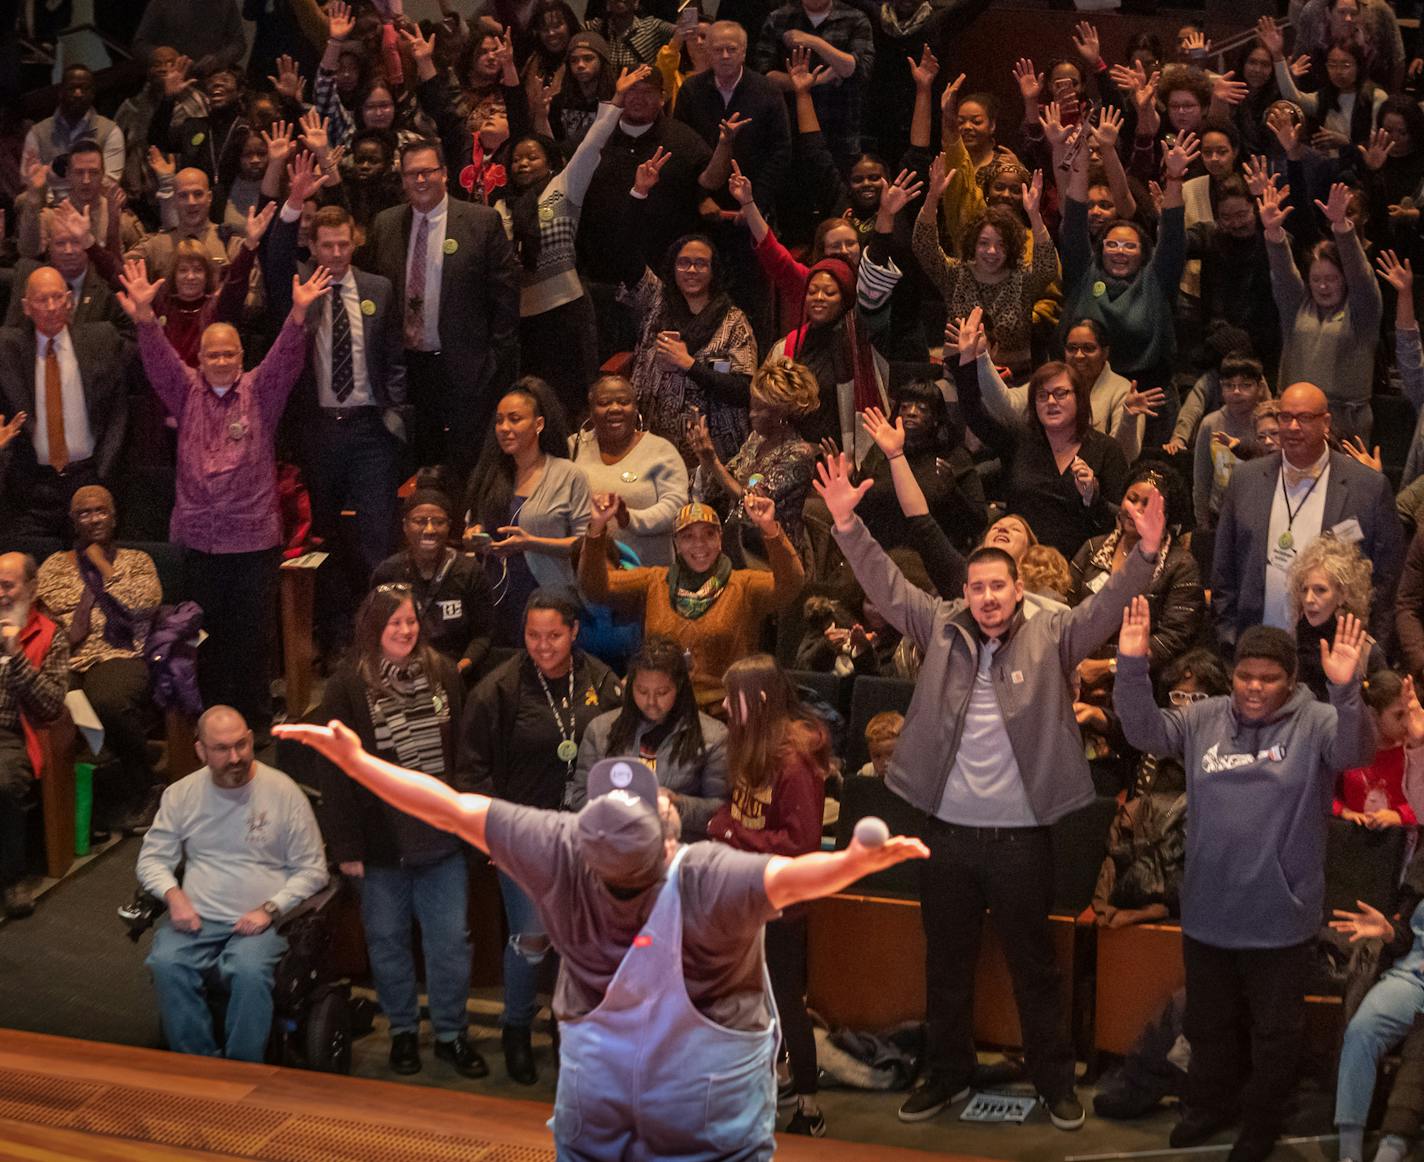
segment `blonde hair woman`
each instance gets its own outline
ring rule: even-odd
[[[1351,613],[1363,623],[1368,623],[1372,591],[1372,563],[1361,555],[1356,545],[1327,534],[1313,540],[1297,555],[1290,573],[1288,592],[1289,607],[1296,620],[1296,636],[1299,657],[1297,680],[1310,687],[1318,699],[1327,700],[1326,680],[1321,665],[1321,641],[1329,644],[1335,633],[1337,619]],[[1385,666],[1379,645],[1366,635],[1366,648],[1361,651],[1361,673],[1371,673]]]

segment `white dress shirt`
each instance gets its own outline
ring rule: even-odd
[[[69,330],[65,328],[53,338],[60,368],[64,426],[69,463],[86,460],[93,456],[94,444],[88,418],[83,383]],[[46,359],[51,339],[36,332],[35,387],[35,404],[32,428],[32,438],[39,464],[49,466],[51,461],[48,439],[46,396]]]
[[[420,349],[433,352],[441,349],[439,322],[442,276],[449,200],[448,195],[427,214],[413,210],[411,230],[406,259],[407,278],[422,218],[429,218],[428,244],[426,266],[426,281],[423,311],[425,326],[424,341]]]
[[[364,346],[364,319],[353,272],[349,271],[341,282],[333,282],[320,315],[315,337],[315,358],[313,366],[318,390],[319,402],[322,407],[359,407],[375,403],[368,380]],[[351,338],[353,378],[353,390],[344,401],[338,401],[333,392],[331,382],[333,313],[338,307],[338,295],[349,319]]]
[[[1306,546],[1322,534],[1325,502],[1329,481],[1329,448],[1313,467],[1320,470],[1315,482],[1307,478],[1292,487],[1284,487],[1285,458],[1276,478],[1266,546],[1266,572],[1263,623],[1294,634],[1295,624],[1290,615],[1289,574],[1296,555]],[[1291,544],[1287,549],[1281,546],[1280,539],[1289,530]],[[1295,514],[1293,520],[1287,511],[1286,498]]]

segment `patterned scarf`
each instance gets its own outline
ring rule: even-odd
[[[372,721],[377,750],[394,752],[401,766],[441,778],[446,774],[445,733],[450,721],[449,701],[443,688],[433,684],[418,659],[399,666],[383,658],[379,666],[383,689],[367,689],[367,699]]]
[[[720,555],[711,570],[706,573],[697,574],[688,569],[676,553],[667,574],[671,604],[678,615],[688,620],[697,620],[709,610],[724,590],[732,571],[731,560],[724,554]]]

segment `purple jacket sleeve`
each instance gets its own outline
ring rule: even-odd
[[[181,420],[190,390],[197,372],[187,366],[179,357],[156,320],[141,324],[137,328],[139,349],[145,373],[152,388],[171,415]]]

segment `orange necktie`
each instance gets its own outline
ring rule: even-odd
[[[63,472],[67,466],[69,458],[64,423],[62,381],[60,365],[55,348],[56,338],[50,337],[45,360],[45,391],[46,431],[51,467],[57,472]]]

